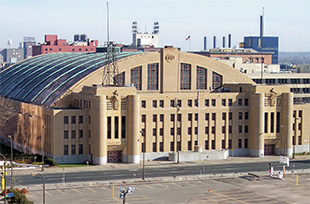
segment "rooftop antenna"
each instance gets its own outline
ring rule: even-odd
[[[115,46],[111,40],[110,42],[109,35],[109,12],[108,1],[107,4],[107,38],[106,49],[107,47],[105,59],[106,64],[104,67],[102,81],[102,86],[119,86],[120,84],[119,80],[117,80],[117,75],[118,77],[119,72],[116,61],[117,61],[116,54],[116,50]]]

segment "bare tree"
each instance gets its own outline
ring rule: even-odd
[[[17,111],[13,103],[13,100],[6,98],[2,96],[0,96],[0,134],[2,134],[2,135],[6,133],[5,128],[10,120],[14,118],[16,116],[17,112]]]

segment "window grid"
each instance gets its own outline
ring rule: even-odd
[[[180,89],[183,90],[187,90],[191,89],[191,65],[189,64],[181,63],[181,78],[180,76],[181,80]]]
[[[150,90],[158,90],[158,63],[154,63],[152,64],[148,64],[148,84],[147,89]]]
[[[207,85],[206,81],[207,77],[207,69],[206,69],[202,67],[197,66],[197,76],[196,85],[197,89],[207,89]]]
[[[142,74],[142,66],[140,66],[138,67],[132,68],[131,71],[131,84],[133,84],[136,88],[138,90],[142,90],[141,84]]]

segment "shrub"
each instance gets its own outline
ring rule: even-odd
[[[14,203],[27,204],[34,204],[34,202],[28,200],[24,194],[27,190],[25,189],[19,190],[18,188],[12,189],[14,188],[10,188],[9,190],[8,188],[8,193],[14,193],[14,197],[12,197],[10,203]]]
[[[46,158],[45,160],[45,164],[47,164],[51,166],[58,166],[58,164],[55,160],[50,158]]]

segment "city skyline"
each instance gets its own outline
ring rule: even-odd
[[[257,1],[239,0],[235,1],[223,0],[209,0],[205,1],[199,0],[190,1],[176,0],[157,0],[147,3],[141,0],[134,0],[123,2],[109,0],[110,24],[110,39],[118,43],[131,44],[132,40],[131,26],[133,21],[137,21],[140,32],[152,32],[153,22],[160,21],[159,46],[171,45],[179,47],[184,51],[191,50],[203,50],[203,37],[208,36],[207,48],[211,48],[213,44],[213,36],[217,36],[217,46],[222,46],[222,37],[226,35],[226,47],[227,45],[228,34],[232,34],[232,46],[236,46],[243,41],[243,36],[259,36],[259,18],[264,9],[264,36],[279,36],[279,51],[310,51],[306,45],[310,43],[310,29],[309,25],[310,19],[307,11],[310,7],[310,1],[304,0],[291,1],[287,0],[277,0],[271,1],[263,0]],[[93,1],[73,0],[62,1],[56,0],[51,3],[37,0],[22,1],[12,0],[1,0],[2,11],[0,15],[1,20],[0,27],[2,31],[0,37],[0,48],[6,48],[8,40],[12,39],[13,43],[12,47],[18,47],[24,36],[35,37],[37,42],[43,42],[45,34],[57,34],[58,38],[73,41],[73,34],[84,33],[91,39],[99,40],[99,45],[103,44],[107,39],[106,25],[107,1],[91,0]],[[190,40],[184,40],[191,35]]]

